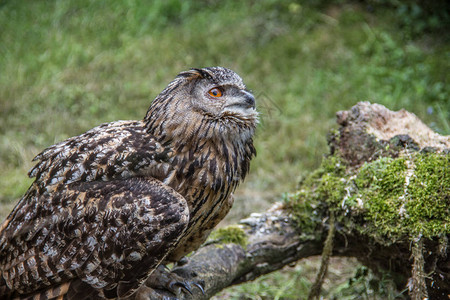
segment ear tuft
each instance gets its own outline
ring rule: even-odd
[[[194,68],[188,71],[182,72],[176,77],[181,77],[187,79],[185,80],[204,79],[212,79],[212,77],[210,73],[206,70],[204,69]]]

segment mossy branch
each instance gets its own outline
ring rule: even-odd
[[[228,286],[248,281],[307,257],[322,254],[322,265],[311,293],[311,298],[318,297],[331,255],[355,257],[377,273],[388,271],[398,292],[410,290],[410,297],[414,299],[445,299],[450,293],[449,255],[450,217],[450,172],[448,172],[450,139],[434,133],[415,116],[405,111],[393,112],[380,105],[361,102],[350,110],[338,113],[339,131],[330,137],[331,154],[323,160],[322,165],[302,182],[299,190],[289,195],[283,203],[263,214],[253,214],[236,225],[216,231],[209,242],[185,260],[182,265],[176,265],[172,271],[188,281],[200,283],[204,288],[204,293],[194,288],[191,295],[184,293],[178,295],[178,299],[207,299]],[[163,290],[161,295],[169,296]]]
[[[321,254],[324,238],[298,234],[298,229],[292,225],[289,215],[283,209],[276,209],[264,214],[253,214],[248,218],[240,221],[237,244],[225,239],[221,236],[228,237],[237,232],[236,226],[219,230],[219,234],[214,234],[214,240],[209,242],[182,262],[182,265],[177,265],[171,270],[189,282],[195,282],[203,285],[204,293],[199,289],[192,289],[192,294],[184,293],[177,295],[177,299],[208,299],[221,290],[229,286],[252,280],[260,276],[280,269],[300,259]],[[174,297],[165,291],[161,291],[161,296]],[[240,243],[246,240],[245,244]]]

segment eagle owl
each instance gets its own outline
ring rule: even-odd
[[[35,157],[36,164],[28,174],[36,179],[29,189],[0,227],[0,298],[61,299],[117,299],[133,296],[160,264],[176,261],[202,244],[210,232],[227,213],[233,202],[232,193],[249,171],[249,164],[256,151],[252,141],[257,121],[254,98],[237,74],[223,67],[212,67],[181,72],[153,101],[144,119],[140,121],[120,121],[104,124],[48,148]]]

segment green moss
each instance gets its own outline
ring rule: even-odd
[[[315,230],[321,223],[321,216],[323,211],[327,209],[331,209],[335,210],[341,202],[345,194],[345,174],[346,166],[339,156],[330,156],[323,159],[319,168],[308,176],[301,184],[301,188],[298,192],[286,196],[285,201],[285,206],[293,212],[292,215],[293,219],[302,230],[302,234],[313,234]]]
[[[450,214],[449,210],[450,204],[450,174],[449,170],[450,162],[450,155],[438,155],[428,154],[426,155],[418,155],[415,159],[415,171],[408,187],[408,200],[406,204],[406,210],[409,217],[405,221],[406,225],[411,228],[411,235],[422,233],[426,237],[437,236],[442,233],[450,233]]]
[[[366,210],[364,216],[366,220],[374,226],[365,227],[365,231],[396,239],[395,236],[402,235],[406,233],[407,228],[398,225],[402,216],[402,208],[405,199],[403,199],[405,179],[407,168],[405,158],[399,158],[397,159],[385,160],[381,162],[376,162],[368,164],[363,168],[365,172],[360,172],[357,177],[357,182],[366,181],[367,186],[359,191],[359,195],[363,202]]]
[[[441,154],[416,154],[408,158],[403,157],[370,163],[362,168],[357,177],[357,182],[363,189],[359,191],[365,207],[364,218],[373,226],[368,226],[364,229],[367,233],[380,235],[393,239],[405,237],[413,237],[421,234],[425,237],[429,238],[450,232],[449,224],[450,220],[449,214],[450,198],[450,178],[448,173],[449,156]]]
[[[224,244],[227,243],[233,243],[241,245],[244,248],[246,248],[247,242],[247,237],[243,229],[239,226],[235,225],[231,225],[226,227],[217,229],[212,232],[209,238],[209,240],[220,243]]]
[[[389,157],[383,157],[375,161],[369,163],[365,163],[359,170],[358,175],[354,181],[358,189],[362,189],[367,188],[372,185],[373,182],[376,181],[380,173],[385,171],[386,167],[391,163],[393,159]]]
[[[324,160],[323,168],[326,173],[323,175],[319,186],[318,187],[317,191],[323,199],[327,199],[327,202],[334,206],[338,205],[344,197],[345,193],[345,164],[338,157],[334,156]]]
[[[427,154],[415,153],[409,153],[408,156],[403,156],[396,158],[385,157],[365,164],[355,171],[346,171],[345,163],[337,156],[332,156],[324,159],[320,167],[302,182],[300,191],[287,197],[287,207],[291,209],[295,220],[303,231],[314,231],[321,222],[321,217],[328,215],[330,210],[336,212],[338,221],[349,228],[355,228],[364,234],[369,235],[379,241],[391,242],[405,238],[410,239],[420,234],[427,238],[437,237],[441,235],[450,233],[450,176],[448,170],[450,164],[449,155],[432,153]],[[353,222],[357,219],[362,221]]]
[[[292,194],[286,194],[284,200],[284,204],[286,208],[292,212],[291,217],[295,224],[301,229],[301,233],[307,235],[314,234],[320,221],[319,215],[316,210],[319,204],[315,200],[312,196],[311,190],[301,190],[297,192]]]

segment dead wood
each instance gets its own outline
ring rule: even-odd
[[[314,230],[303,228],[286,204],[276,205],[266,213],[254,214],[239,222],[238,226],[245,234],[245,245],[211,241],[174,267],[172,271],[188,281],[200,283],[204,288],[204,294],[197,288],[192,289],[192,295],[181,293],[178,297],[182,299],[207,299],[227,287],[252,280],[260,276],[280,269],[301,259],[321,254],[326,236],[329,229],[329,210],[334,208],[328,203],[324,204],[325,209],[315,209]],[[391,272],[398,290],[409,288],[411,292],[404,294],[406,298],[411,297],[415,299],[428,295],[430,299],[445,299],[450,293],[450,268],[448,240],[449,230],[438,237],[427,238],[419,237],[402,237],[395,240],[375,237],[362,230],[355,230],[370,225],[363,215],[351,211],[342,214],[336,221],[337,230],[335,234],[332,255],[355,257],[376,272],[381,270]],[[393,112],[381,105],[361,102],[348,111],[337,112],[338,131],[331,135],[329,141],[331,155],[339,155],[346,164],[346,174],[356,172],[363,164],[384,157],[395,158],[413,152],[448,154],[450,146],[450,137],[436,134],[414,115],[404,110]],[[444,200],[450,203],[448,181],[442,183]]]

